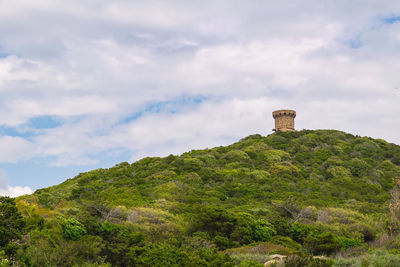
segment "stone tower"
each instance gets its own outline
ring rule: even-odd
[[[289,131],[295,131],[295,128],[294,119],[296,116],[296,111],[292,110],[277,110],[272,113],[273,117],[275,120],[275,127],[274,131],[280,131],[284,132]]]

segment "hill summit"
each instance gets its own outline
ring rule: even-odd
[[[130,164],[125,162],[108,169],[99,169],[81,174],[59,185],[38,190],[34,194],[17,198],[16,203],[26,223],[14,248],[8,255],[16,261],[35,266],[87,264],[122,266],[165,266],[260,266],[276,253],[286,256],[286,265],[290,266],[291,262],[303,261],[314,266],[326,266],[360,260],[367,255],[374,260],[386,259],[400,264],[400,256],[393,252],[400,248],[400,238],[397,238],[400,222],[399,186],[400,170],[400,146],[382,140],[356,136],[335,130],[305,130],[296,132],[277,132],[267,136],[251,135],[229,146],[190,151],[179,156],[149,157]],[[326,255],[332,258],[316,259],[311,255]],[[352,249],[353,253],[342,254]]]

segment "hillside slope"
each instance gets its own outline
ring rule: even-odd
[[[24,262],[29,265],[110,264],[120,266],[184,265],[189,266],[231,266],[236,263],[245,266],[257,266],[257,262],[265,262],[270,254],[277,253],[301,256],[291,256],[288,261],[304,260],[315,261],[305,255],[334,255],[340,251],[359,250],[355,255],[365,253],[367,247],[386,251],[400,249],[400,242],[397,238],[400,214],[396,195],[400,173],[400,147],[382,140],[356,136],[333,130],[304,130],[299,132],[275,133],[268,136],[254,135],[245,138],[229,146],[187,152],[179,156],[145,158],[131,164],[125,162],[108,169],[100,169],[81,174],[59,185],[38,190],[33,195],[20,197],[17,201],[17,205],[27,221],[19,247],[8,253],[17,262]],[[336,264],[356,259],[336,256]],[[396,253],[391,253],[390,260],[400,260]],[[65,262],[56,262],[66,254],[70,255]],[[44,256],[42,250],[55,257]],[[327,266],[333,262],[323,261]],[[82,254],[82,248],[86,249],[86,254]]]
[[[84,199],[104,201],[111,205],[140,206],[153,206],[168,208],[172,203],[176,206],[214,203],[226,207],[235,206],[238,210],[250,206],[261,209],[268,202],[287,199],[290,195],[306,205],[352,207],[364,213],[382,211],[389,196],[389,191],[393,186],[393,177],[399,176],[400,154],[400,147],[381,140],[355,136],[337,131],[324,131],[320,130],[273,134],[266,137],[255,135],[247,137],[236,143],[226,147],[191,151],[178,156],[171,155],[165,158],[145,158],[132,164],[124,162],[109,169],[100,169],[81,174],[59,185],[36,191],[34,195],[39,197],[39,204],[54,209],[63,198],[72,201]]]

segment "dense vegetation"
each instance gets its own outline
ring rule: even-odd
[[[268,136],[252,135],[226,147],[190,151],[179,156],[145,158],[131,164],[125,162],[108,169],[100,169],[81,174],[57,186],[37,190],[34,194],[14,199],[0,197],[0,266],[194,266],[261,266],[274,254],[286,255],[286,266],[400,266],[400,147],[382,140],[356,136],[333,130],[304,131],[272,134]],[[329,258],[312,258],[322,254]]]

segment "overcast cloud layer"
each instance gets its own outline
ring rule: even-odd
[[[19,195],[41,187],[58,183],[79,171],[109,166],[120,161],[133,161],[145,156],[162,156],[181,153],[191,149],[225,145],[251,134],[270,134],[273,127],[272,110],[291,107],[297,111],[296,125],[298,129],[337,129],[356,134],[380,138],[399,144],[400,118],[400,1],[191,1],[108,1],[0,0],[0,170],[0,194]]]

